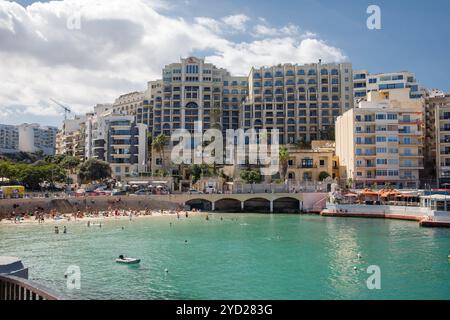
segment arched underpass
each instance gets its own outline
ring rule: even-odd
[[[240,212],[241,210],[241,203],[239,200],[233,199],[222,199],[215,202],[215,211],[226,212]]]
[[[244,203],[244,211],[251,212],[259,212],[270,213],[270,201],[266,199],[260,198],[253,198],[246,200]]]
[[[204,211],[211,211],[212,209],[212,205],[211,201],[206,200],[202,199],[194,199],[187,201],[185,204],[189,206],[191,210],[194,209],[196,209]]]
[[[283,197],[285,198],[280,198],[273,201],[273,212],[276,213],[298,213],[300,210],[300,202],[298,199],[287,197]]]

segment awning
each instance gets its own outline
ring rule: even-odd
[[[151,183],[148,181],[131,181],[129,182],[128,183],[128,184],[133,185],[145,185]]]

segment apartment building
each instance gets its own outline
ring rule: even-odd
[[[13,153],[20,151],[19,150],[19,134],[18,127],[13,125],[10,125],[0,124],[0,154]]]
[[[367,101],[360,102],[358,107],[348,111],[338,118],[336,124],[336,154],[339,158],[339,162],[344,172],[344,179],[351,179],[353,186],[357,188],[370,187],[375,184],[379,186],[390,184],[398,188],[417,188],[419,184],[419,171],[424,168],[423,157],[423,99],[411,99],[410,88],[374,91],[368,93]]]
[[[424,95],[424,90],[420,89],[416,79],[415,74],[408,71],[404,71],[388,73],[371,74],[366,70],[354,70],[353,75],[353,81],[355,105],[360,101],[367,99],[368,92],[375,91],[394,89],[410,88],[410,97],[413,99],[421,99]]]
[[[147,163],[148,154],[147,139],[147,126],[144,124],[137,124],[134,116],[114,113],[113,110],[103,107],[98,109],[95,114],[87,118],[86,125],[85,158],[95,158],[109,163],[111,167],[113,177],[119,179],[130,176],[136,176],[142,173],[148,172]]]
[[[44,155],[51,155],[55,154],[57,127],[41,126],[38,124],[26,124],[16,125],[18,126],[0,125],[0,153],[31,152],[43,152]]]
[[[73,119],[68,119],[64,120],[63,124],[62,129],[58,131],[56,138],[56,154],[66,155],[78,157],[82,161],[84,161],[85,151],[85,124],[87,117],[87,115],[83,116],[77,116]]]
[[[425,100],[425,160],[426,166],[424,172],[424,178],[432,179],[436,179],[436,184],[440,187],[446,187],[450,186],[450,93],[446,94],[439,92],[431,92]]]
[[[246,129],[250,128],[263,129],[278,129],[280,133],[280,143],[285,144],[300,141],[310,141],[325,137],[325,133],[334,130],[334,122],[339,115],[353,107],[353,78],[352,67],[350,63],[332,64],[318,63],[299,65],[287,64],[269,67],[252,68],[249,77],[249,95],[243,106],[241,121],[241,126]]]

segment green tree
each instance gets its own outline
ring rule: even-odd
[[[335,141],[335,130],[334,126],[326,126],[325,128],[319,131],[319,136],[320,140],[328,140]]]
[[[211,128],[221,130],[220,120],[222,113],[218,105],[218,103],[211,112],[210,117],[211,115]]]
[[[152,143],[152,147],[155,152],[159,153],[161,161],[161,164],[164,168],[163,163],[164,165],[164,149],[166,144],[168,140],[166,136],[162,133],[157,136],[157,137],[153,139]]]
[[[284,146],[281,146],[279,150],[279,154],[280,170],[280,174],[283,181],[285,180],[288,166],[289,153],[288,149]]]
[[[111,169],[109,163],[95,159],[89,159],[80,165],[78,172],[78,176],[80,180],[84,183],[89,183],[89,182],[102,180],[111,177]]]
[[[190,174],[193,185],[194,184],[199,180],[200,180],[202,174],[202,170],[201,166],[197,164],[194,164],[190,166]]]
[[[301,135],[294,143],[295,146],[299,149],[310,149],[311,147],[310,143],[308,143]]]
[[[71,156],[66,156],[60,163],[61,167],[72,172],[79,166],[80,162],[80,161],[77,157]]]
[[[247,183],[257,183],[261,182],[262,178],[260,173],[259,170],[255,170],[249,169],[251,170],[242,170],[240,174],[241,179],[245,181]]]
[[[328,172],[324,171],[323,171],[319,173],[319,180],[322,181],[329,177],[330,176]]]

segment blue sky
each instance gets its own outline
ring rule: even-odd
[[[387,1],[379,0],[296,0],[260,1],[255,0],[239,1],[176,0],[168,2],[170,7],[157,9],[158,13],[175,18],[181,17],[187,21],[192,21],[197,17],[208,17],[218,20],[227,15],[243,14],[255,21],[263,17],[270,27],[279,28],[291,24],[299,27],[302,33],[311,32],[332,47],[339,48],[352,64],[354,69],[366,69],[373,73],[407,70],[414,72],[420,84],[426,87],[439,89],[450,92],[450,20],[448,16],[450,9],[450,1],[444,0],[419,1],[391,0]],[[381,30],[370,30],[366,28],[367,7],[373,3],[381,8]],[[250,28],[245,32],[228,33],[226,39],[238,43],[254,41]],[[36,1],[28,0],[18,0],[19,4],[26,5]],[[76,104],[79,103],[64,97],[59,98],[65,102]],[[209,51],[194,51],[208,55]],[[57,115],[51,122],[57,122]],[[135,90],[144,89],[140,87]]]
[[[356,69],[367,69],[371,72],[385,72],[403,70],[408,70],[416,73],[417,77],[424,86],[450,91],[450,19],[448,15],[450,11],[450,0],[388,0],[284,0],[274,1],[252,0],[223,0],[219,1],[201,0],[175,0],[172,8],[168,11],[169,15],[180,16],[188,19],[197,16],[209,16],[215,18],[228,14],[243,13],[249,16],[265,18],[274,25],[283,25],[287,23],[294,23],[305,29],[316,33],[332,44],[344,50]],[[366,26],[367,13],[366,8],[373,3],[381,8],[382,30],[369,30]],[[38,1],[28,0],[18,0],[24,6]]]

